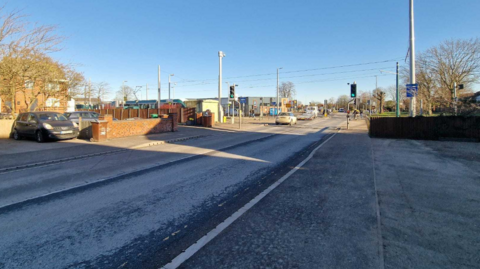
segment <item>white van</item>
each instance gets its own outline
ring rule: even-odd
[[[308,106],[306,109],[306,113],[312,114],[313,115],[313,119],[314,118],[318,117],[319,111],[317,106]]]

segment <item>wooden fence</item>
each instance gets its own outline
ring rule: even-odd
[[[146,119],[151,118],[151,114],[156,114],[160,115],[164,114],[177,113],[178,117],[178,123],[184,123],[195,114],[195,108],[185,108],[175,107],[170,109],[124,109],[120,108],[112,109],[88,109],[88,111],[93,111],[101,115],[110,114],[115,118],[119,120],[123,120],[129,118],[133,118],[137,117],[139,118]]]
[[[371,137],[388,138],[419,139],[432,140],[438,140],[444,138],[466,139],[480,141],[480,117],[446,116],[448,117],[418,117],[412,118],[376,117],[371,117],[367,122],[367,126],[369,126],[369,133]]]

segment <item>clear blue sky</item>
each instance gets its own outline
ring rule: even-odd
[[[110,84],[112,93],[118,90],[125,79],[131,87],[148,83],[151,88],[148,97],[156,97],[157,77],[157,65],[162,66],[162,99],[167,96],[168,73],[175,73],[171,80],[177,83],[175,98],[214,97],[218,95],[218,51],[222,49],[227,55],[223,62],[223,80],[238,84],[237,92],[241,96],[273,96],[276,92],[276,68],[281,66],[280,81],[293,81],[296,85],[298,99],[302,101],[321,100],[349,93],[347,83],[356,80],[360,91],[369,91],[375,87],[375,75],[381,75],[379,69],[394,71],[395,61],[383,63],[336,68],[331,67],[396,59],[403,65],[408,47],[408,0],[343,0],[339,1],[225,0],[128,1],[68,0],[15,0],[8,3],[8,9],[17,8],[30,15],[29,20],[59,27],[58,33],[68,38],[63,44],[63,50],[52,55],[63,62],[79,64],[78,69],[94,82],[104,81]],[[416,51],[422,51],[446,39],[475,38],[479,36],[480,16],[480,0],[415,0]],[[387,87],[395,84],[395,75],[378,76],[378,86]],[[224,82],[222,96],[227,96],[227,88]],[[316,70],[296,72],[304,69],[320,69]]]

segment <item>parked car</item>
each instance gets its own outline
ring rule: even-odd
[[[15,140],[19,140],[25,137],[35,138],[37,142],[41,143],[48,139],[52,139],[59,140],[76,138],[79,135],[78,124],[67,119],[63,114],[55,112],[30,112],[19,114],[12,127],[12,135]]]
[[[282,112],[277,116],[275,121],[276,125],[281,124],[288,124],[290,125],[297,124],[297,119],[292,112]]]
[[[83,118],[82,119],[82,121],[94,121],[98,120],[99,114],[95,112],[85,111],[76,111],[74,112],[70,112],[64,113],[65,117],[71,121],[77,123],[78,125],[79,121],[79,117]]]
[[[345,112],[344,108],[339,108],[338,112]]]

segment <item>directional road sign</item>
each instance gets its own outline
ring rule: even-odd
[[[245,97],[239,97],[239,102],[242,104],[246,104],[247,102],[247,98]]]
[[[418,93],[418,84],[406,84],[406,97],[415,97]]]

